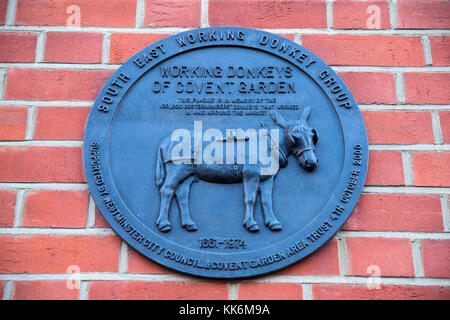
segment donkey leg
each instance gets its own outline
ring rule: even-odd
[[[158,218],[156,222],[157,225],[160,231],[165,232],[170,231],[172,228],[171,224],[168,217],[169,215],[170,204],[174,194],[174,189],[168,186],[163,185],[161,188],[160,192],[161,200],[159,214]]]
[[[181,219],[182,225],[187,231],[195,231],[199,229],[193,220],[192,220],[189,209],[189,196],[190,188],[192,184],[196,179],[193,175],[182,182],[178,187],[175,193],[181,215]]]
[[[253,175],[248,177],[244,175],[243,184],[244,188],[245,210],[245,215],[243,224],[250,232],[255,232],[259,230],[257,223],[254,219],[254,208],[256,197],[259,187],[259,176]]]
[[[169,231],[173,228],[169,220],[169,214],[170,204],[174,195],[174,188],[168,184],[164,183],[160,190],[161,201],[158,219],[157,219],[156,223],[160,231],[165,232]]]
[[[160,231],[165,232],[169,231],[173,228],[169,220],[169,211],[171,202],[175,193],[175,191],[182,181],[188,176],[189,176],[189,172],[186,167],[176,165],[172,163],[172,164],[166,166],[167,174],[163,184],[160,189],[161,202],[160,207],[159,216],[156,223]]]
[[[275,216],[273,212],[272,202],[273,186],[274,176],[265,181],[261,182],[260,187],[261,205],[262,204],[265,222],[268,228],[273,231],[278,231],[282,229],[282,226],[279,220]]]

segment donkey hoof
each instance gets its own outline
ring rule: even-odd
[[[247,231],[253,232],[255,232],[259,231],[259,226],[256,224],[253,225],[247,228],[249,230]]]
[[[172,230],[172,226],[170,224],[166,224],[166,225],[159,226],[159,230],[162,232],[167,232],[171,230]]]
[[[278,231],[282,230],[282,226],[281,223],[276,223],[274,224],[269,226],[269,229],[272,231]]]
[[[255,232],[259,230],[259,228],[255,220],[251,219],[247,219],[249,220],[245,220],[243,224],[246,229],[251,232]]]
[[[195,223],[193,224],[185,225],[183,226],[186,230],[191,232],[199,230],[198,229],[198,228],[196,224]]]

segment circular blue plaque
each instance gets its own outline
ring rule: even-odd
[[[211,278],[244,278],[273,272],[297,262],[317,250],[335,234],[348,218],[356,204],[363,188],[368,166],[368,144],[364,123],[357,104],[342,79],[321,59],[305,48],[281,36],[253,29],[230,27],[214,27],[189,31],[171,36],[152,44],[133,56],[116,71],[103,88],[93,106],[87,124],[84,143],[84,167],[91,194],[102,215],[119,236],[137,251],[160,264],[184,273]]]

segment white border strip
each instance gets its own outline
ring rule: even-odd
[[[80,273],[80,277],[81,281],[144,281],[167,282],[202,282],[217,283],[216,281],[180,275],[143,274],[117,273],[106,273],[98,272],[96,273]],[[276,283],[320,284],[328,283],[329,284],[347,284],[366,285],[368,277],[359,277],[353,276],[349,277],[335,276],[297,276],[271,275],[259,278],[243,280],[239,280],[239,284],[251,282]],[[411,278],[389,277],[380,277],[380,283],[386,285],[426,286],[450,286],[450,279],[428,278]],[[64,280],[71,279],[73,274],[62,273],[58,274],[22,274],[0,274],[0,280],[26,281],[45,280]]]

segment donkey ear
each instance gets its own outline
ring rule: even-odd
[[[319,139],[317,131],[314,127],[312,130],[313,134],[313,140],[314,144],[318,144],[317,143]]]
[[[270,115],[272,119],[276,124],[282,128],[286,128],[288,126],[287,122],[284,118],[284,117],[274,110],[273,109],[270,113]]]
[[[300,118],[301,121],[306,121],[308,120],[310,115],[311,109],[310,107],[305,107],[305,109],[304,109]]]

